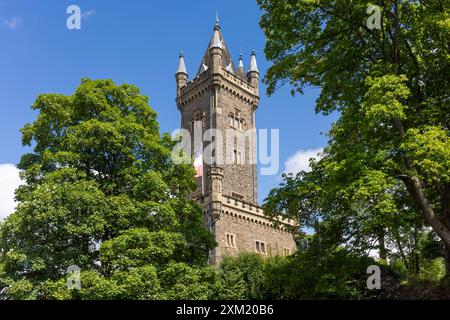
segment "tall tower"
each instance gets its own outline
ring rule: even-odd
[[[204,54],[195,77],[189,81],[183,53],[180,54],[178,69],[176,73],[177,91],[176,104],[181,113],[181,127],[188,131],[191,138],[190,150],[197,172],[197,190],[191,195],[202,206],[205,217],[205,223],[215,235],[219,245],[211,255],[211,263],[216,263],[226,254],[234,254],[239,250],[259,252],[255,240],[243,239],[260,234],[259,238],[267,238],[268,234],[252,227],[243,229],[243,221],[255,222],[256,217],[269,226],[271,222],[265,218],[257,204],[257,181],[255,123],[255,112],[259,104],[259,71],[257,65],[255,51],[251,54],[249,67],[246,73],[241,55],[236,69],[222,34],[217,17],[212,37]],[[244,219],[237,223],[227,219],[224,215],[230,215],[232,211],[236,219]],[[292,242],[287,245],[292,250]],[[261,244],[268,241],[260,239]],[[263,251],[268,251],[264,245]]]

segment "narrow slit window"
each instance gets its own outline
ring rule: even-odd
[[[227,233],[226,236],[226,242],[228,247],[233,247],[233,249],[236,245],[235,244],[235,236],[236,235],[232,234]]]

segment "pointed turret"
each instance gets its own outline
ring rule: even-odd
[[[251,56],[250,64],[249,69],[247,73],[248,82],[254,87],[256,91],[256,95],[258,95],[258,89],[259,75],[259,71],[257,65],[256,58],[256,54],[254,50],[253,49]]]
[[[246,80],[245,77],[245,68],[243,63],[242,52],[239,57],[239,61],[237,75],[242,79]]]
[[[216,20],[214,28],[214,32],[213,35],[211,48],[219,48],[223,49],[222,42],[220,35],[220,29],[219,20],[216,14]]]
[[[179,63],[177,71],[177,75],[179,73],[183,73],[187,75],[187,72],[184,59],[183,51],[181,51],[179,57]]]
[[[197,75],[201,74],[207,70],[213,70],[212,63],[212,57],[214,56],[217,58],[221,57],[220,59],[216,59],[216,64],[218,67],[220,66],[226,69],[232,73],[236,73],[236,69],[233,63],[227,46],[222,35],[219,20],[216,15],[216,20],[214,25],[213,34],[211,38],[201,63],[198,69]],[[230,64],[230,59],[231,61],[231,67]]]
[[[227,66],[228,61],[227,61],[226,57],[223,57],[223,43],[220,32],[220,28],[218,18],[216,14],[216,19],[213,36],[209,48],[209,56],[210,60],[209,63],[209,67],[212,73],[216,74],[220,73],[220,69]]]
[[[258,66],[257,68],[256,55],[255,50],[253,50],[251,56],[250,64],[248,72],[258,72],[259,74]]]
[[[187,85],[188,80],[188,76],[185,64],[183,52],[181,50],[179,57],[179,62],[177,71],[175,75],[177,84],[177,97],[180,97],[181,93],[181,88]]]

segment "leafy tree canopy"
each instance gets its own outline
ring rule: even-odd
[[[265,52],[268,59],[273,62],[265,77],[269,95],[284,84],[291,85],[293,93],[302,93],[306,86],[317,86],[322,89],[315,110],[324,114],[339,112],[339,118],[333,125],[329,133],[329,143],[320,160],[312,163],[313,171],[285,178],[285,183],[268,197],[267,211],[286,213],[316,227],[320,224],[322,236],[334,236],[337,243],[353,243],[353,248],[370,249],[377,243],[382,258],[386,257],[389,246],[405,247],[406,237],[417,243],[421,234],[432,228],[446,248],[447,272],[450,272],[450,108],[449,100],[450,58],[450,24],[448,0],[413,1],[393,0],[368,2],[364,1],[302,0],[257,0],[264,13],[260,23],[267,37]],[[372,28],[367,22],[368,18],[378,18],[368,9],[368,5],[377,5],[379,10],[379,28]]]
[[[32,107],[39,112],[37,120],[22,129],[24,145],[34,145],[34,152],[23,155],[19,165],[26,183],[15,194],[19,203],[17,210],[1,226],[0,297],[29,299],[40,298],[127,298],[144,299],[198,296],[206,297],[210,271],[206,264],[208,252],[215,244],[213,237],[202,225],[202,214],[199,207],[187,197],[195,186],[193,169],[188,165],[174,165],[170,159],[173,143],[167,134],[160,135],[155,111],[148,106],[148,98],[142,95],[137,87],[127,84],[117,85],[111,80],[83,80],[73,95],[41,94]],[[76,264],[81,270],[81,289],[68,290],[66,268]],[[193,288],[190,281],[173,280],[177,273],[182,273],[187,280],[190,274],[197,280],[205,279],[202,288]]]

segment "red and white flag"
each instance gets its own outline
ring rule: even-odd
[[[196,172],[196,177],[204,176],[203,175],[203,161],[202,150],[199,150],[196,154],[194,160],[193,165]]]

